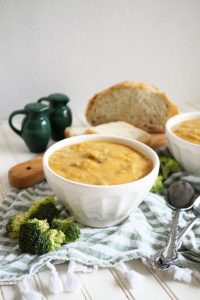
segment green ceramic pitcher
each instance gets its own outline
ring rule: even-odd
[[[52,133],[52,137],[55,141],[62,140],[64,137],[64,132],[65,128],[71,126],[72,122],[72,113],[70,109],[67,105],[69,101],[69,97],[65,95],[60,93],[55,93],[45,97],[44,97],[38,100],[38,102],[48,101],[49,105],[49,117],[51,125]]]
[[[10,126],[16,134],[22,137],[27,146],[31,152],[35,153],[39,153],[44,152],[46,148],[48,143],[51,136],[51,126],[48,118],[48,114],[49,106],[39,103],[31,103],[26,105],[25,105],[24,109],[15,111],[10,114],[8,121]],[[17,129],[13,124],[13,117],[20,114],[25,115],[21,126],[21,130]]]

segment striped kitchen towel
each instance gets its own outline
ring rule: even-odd
[[[81,227],[81,235],[80,239],[73,243],[65,244],[56,252],[50,252],[41,256],[27,254],[20,251],[17,240],[13,240],[7,237],[5,233],[7,220],[13,215],[22,213],[29,208],[34,200],[53,194],[46,182],[43,182],[30,188],[23,190],[12,189],[0,206],[0,284],[12,284],[31,276],[39,271],[49,261],[76,261],[91,266],[110,267],[122,262],[139,258],[148,258],[166,245],[167,238],[171,225],[173,212],[167,207],[163,197],[149,192],[149,194],[137,209],[130,215],[128,219],[119,225],[107,228],[97,228]],[[197,223],[189,233],[185,239],[179,251],[179,257],[178,266],[183,267],[200,270],[200,223]],[[197,191],[200,192],[200,177],[188,176],[181,172],[172,175],[165,184],[168,184],[174,180],[181,178],[192,183]],[[181,212],[180,229],[184,227],[193,217],[193,211]],[[58,202],[59,207],[63,213],[66,213],[62,204]]]

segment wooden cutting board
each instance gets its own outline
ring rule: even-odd
[[[41,182],[45,178],[42,165],[42,156],[39,156],[34,159],[18,164],[14,166],[9,170],[8,174],[8,178],[10,185],[16,188],[21,189],[29,187],[34,185],[37,183]],[[162,147],[166,146],[166,139],[165,134],[152,134],[151,136],[151,140],[149,146],[153,148],[154,149],[162,148]]]
[[[17,188],[21,189],[29,187],[34,185],[40,182],[45,179],[42,164],[42,156],[37,156],[37,157],[31,160],[18,164],[14,166],[9,170],[8,175],[9,184],[14,187]]]
[[[164,133],[160,134],[151,134],[151,138],[149,146],[154,149],[156,150],[157,149],[161,148],[166,147],[166,137]]]

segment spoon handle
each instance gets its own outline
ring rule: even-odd
[[[176,244],[177,234],[179,219],[179,210],[177,210],[175,214],[175,216],[173,222],[172,228],[170,233],[166,247],[160,252],[162,254],[163,258],[168,258],[172,259],[172,260],[177,258]]]
[[[150,262],[152,266],[156,269],[168,269],[172,263],[178,259],[177,251],[176,246],[177,233],[178,229],[179,217],[179,210],[176,210],[175,216],[174,217],[172,226],[171,231],[168,238],[167,244],[164,249],[162,249],[159,253],[155,255],[152,261]]]
[[[192,228],[195,224],[199,218],[199,216],[196,216],[196,217],[192,219],[184,229],[178,234],[176,242],[176,246],[177,250],[180,248],[184,238],[185,238],[187,234]]]

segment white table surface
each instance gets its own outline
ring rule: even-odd
[[[47,282],[46,281],[48,271],[43,271],[33,277],[29,282],[30,286],[43,294],[43,299],[60,300],[64,299],[79,300],[100,300],[104,299],[115,300],[122,300],[133,299],[137,300],[156,299],[160,299],[165,300],[169,299],[194,300],[199,299],[200,283],[197,279],[193,278],[191,283],[189,284],[174,281],[172,277],[165,272],[156,272],[144,265],[138,260],[127,262],[126,264],[129,268],[141,273],[141,274],[145,276],[144,286],[139,289],[129,289],[126,285],[123,280],[113,268],[101,269],[92,273],[77,273],[82,283],[82,286],[80,290],[73,293],[64,293],[57,295],[50,294],[46,286]],[[7,175],[9,169],[16,164],[25,161],[34,157],[35,155],[29,152],[22,139],[13,132],[9,127],[6,121],[0,121],[0,201],[2,201],[11,188],[9,185]],[[0,286],[0,300],[16,300],[20,299],[17,285],[11,286]],[[181,112],[190,111],[195,111],[200,110],[200,104],[187,103],[181,106]],[[65,263],[57,266],[61,279],[64,276],[67,269],[67,264]],[[73,122],[73,125],[84,125],[84,121],[76,117]]]

